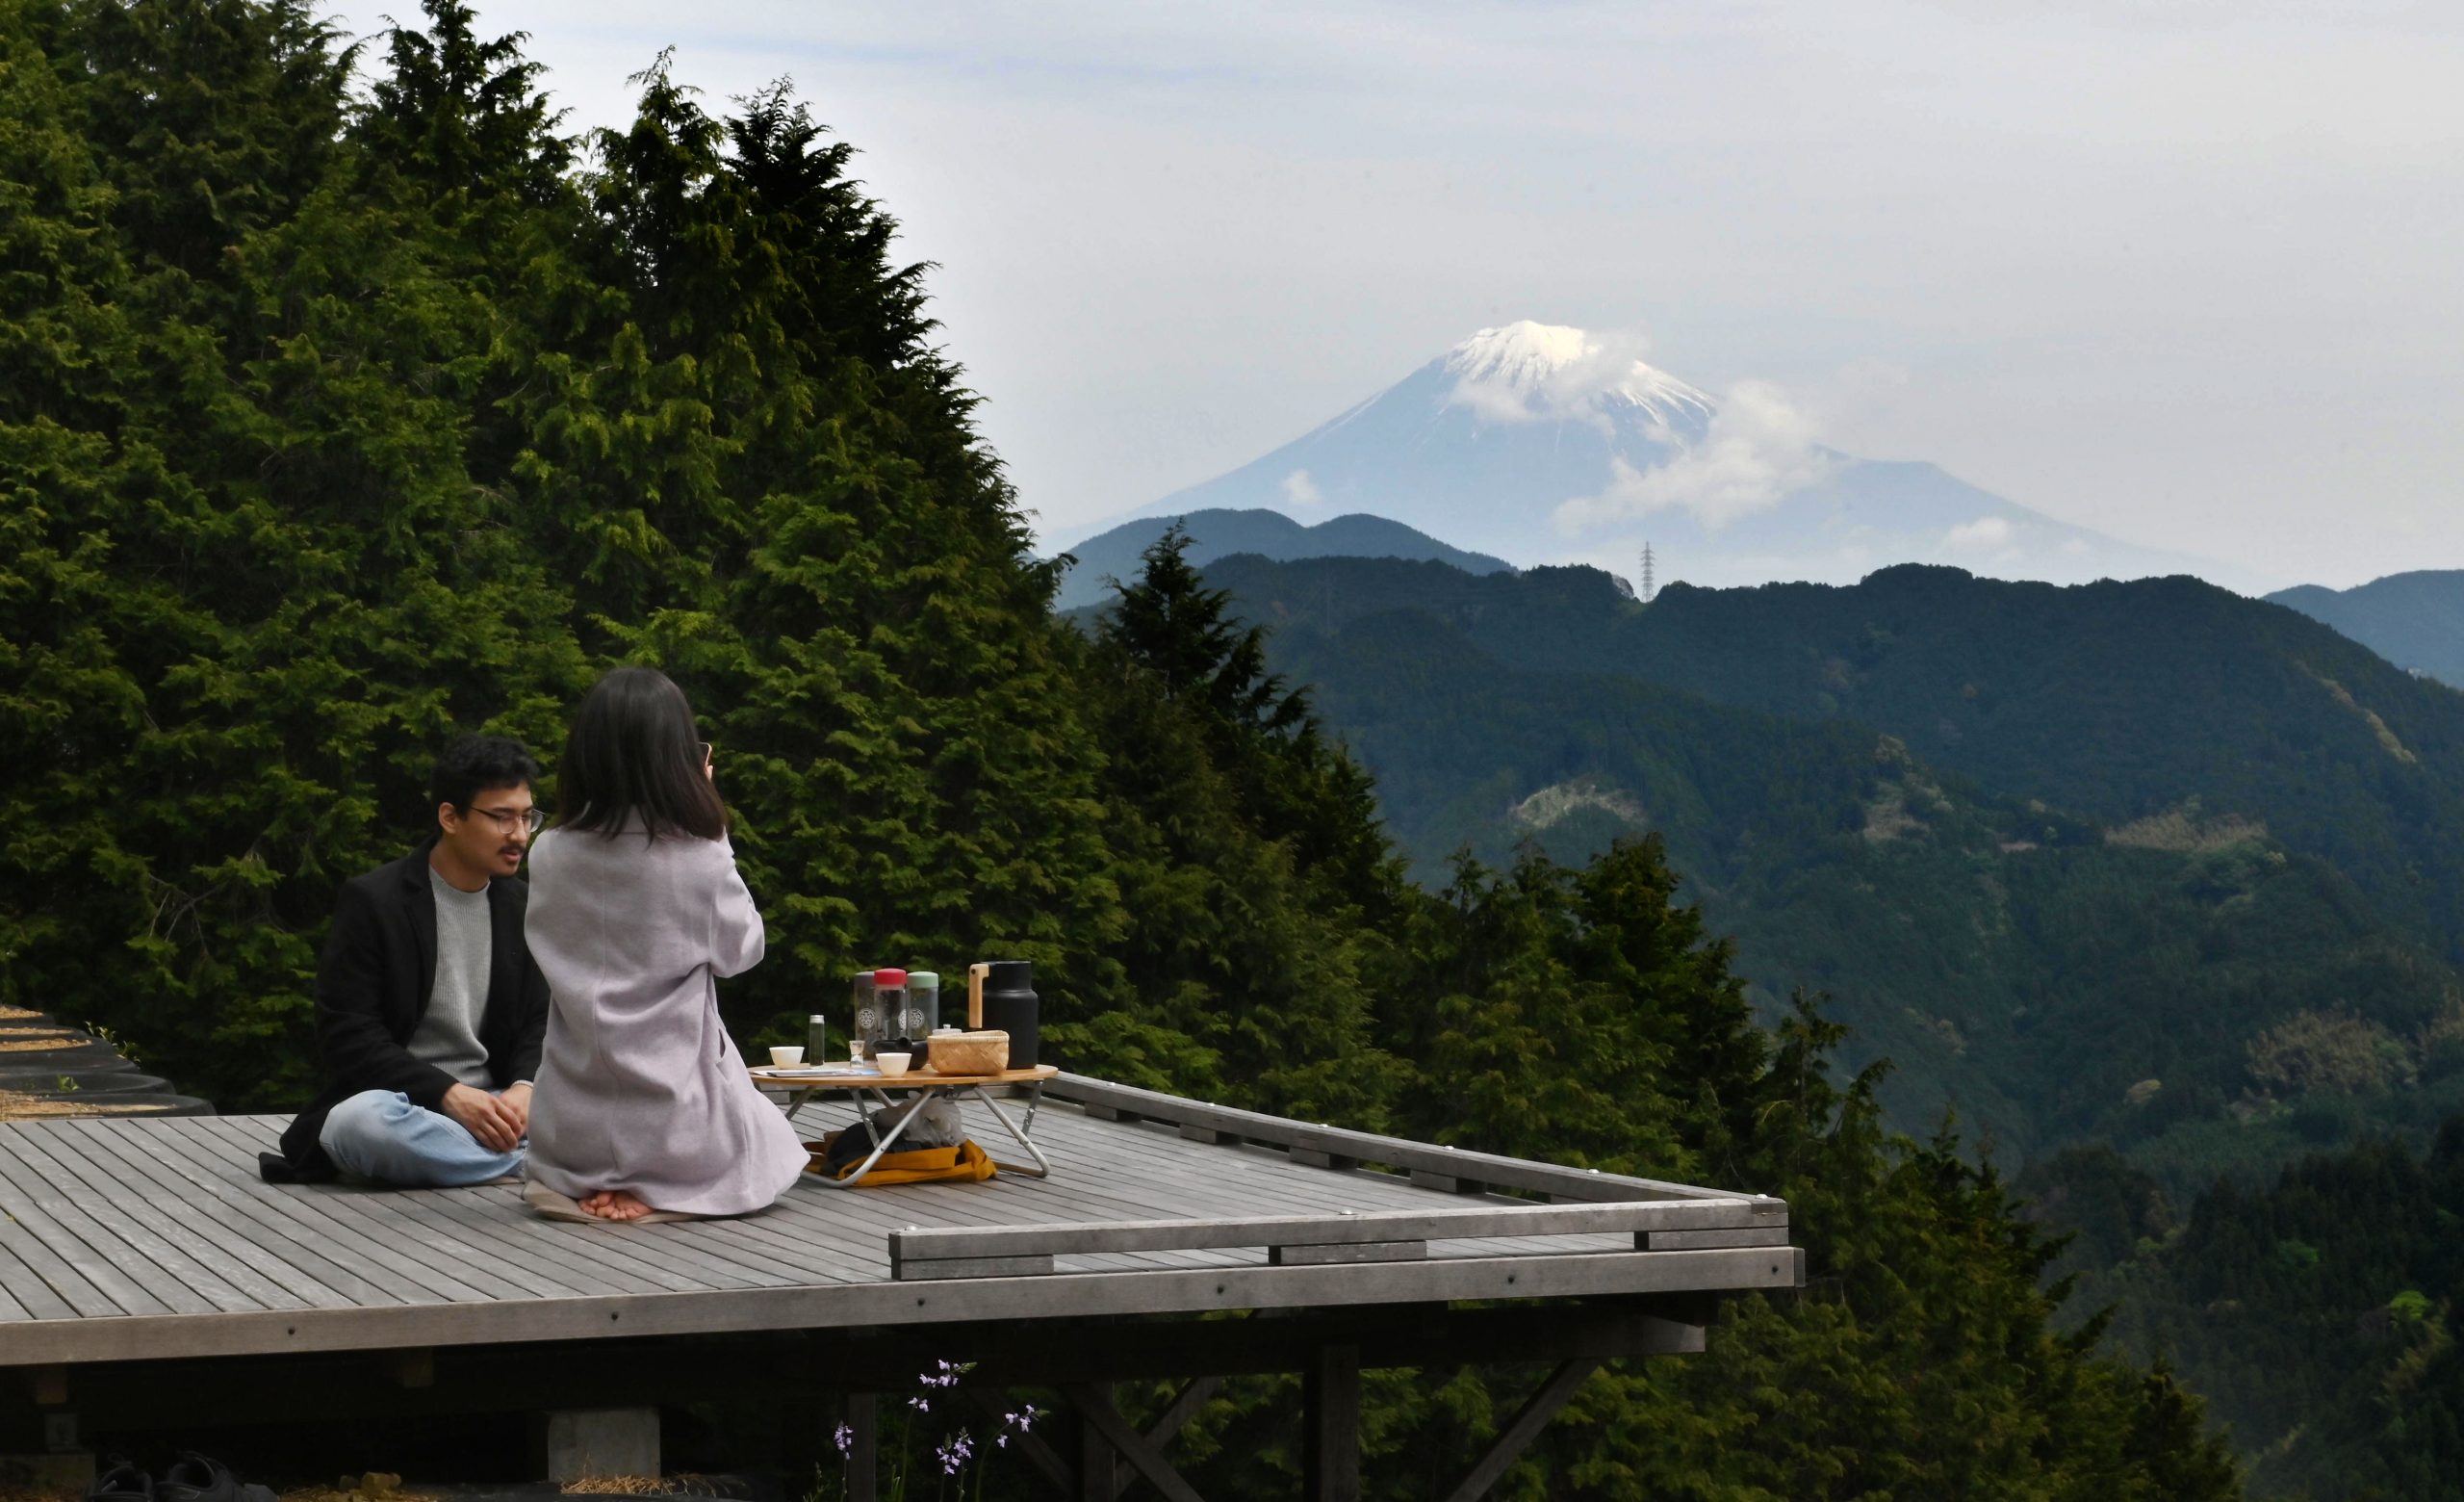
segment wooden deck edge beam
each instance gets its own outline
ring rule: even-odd
[[[1051,1254],[978,1256],[922,1257],[894,1255],[892,1258],[892,1278],[901,1281],[927,1281],[1034,1276],[1048,1276],[1055,1271],[1054,1257]]]
[[[1245,1141],[1353,1161],[1380,1163],[1396,1169],[1430,1171],[1484,1185],[1592,1201],[1732,1198],[1729,1192],[1466,1151],[1202,1102],[1064,1072],[1043,1085],[1047,1099],[1071,1101],[1100,1121],[1149,1121],[1181,1128],[1195,1128]]]
[[[480,1346],[543,1341],[1018,1319],[1017,1285],[1001,1278],[482,1302],[364,1308],[78,1318],[12,1322],[0,1346],[0,1367],[420,1346]],[[1803,1250],[1783,1247],[1637,1254],[1628,1251],[1523,1256],[1442,1258],[1368,1266],[1253,1266],[1060,1274],[1037,1281],[1035,1314],[1021,1322],[1072,1317],[1477,1300],[1706,1293],[1801,1286]]]
[[[1783,1225],[1775,1227],[1752,1227],[1649,1230],[1636,1233],[1637,1250],[1656,1252],[1723,1248],[1776,1247],[1788,1245],[1789,1229]]]
[[[1784,1245],[1788,1225],[1785,1202],[1767,1198],[1731,1197],[1691,1201],[1586,1202],[1558,1204],[1493,1205],[1220,1220],[1169,1220],[908,1229],[886,1232],[892,1263],[938,1258],[1200,1250],[1241,1247],[1611,1233],[1728,1230],[1777,1231]]]
[[[256,1422],[269,1411],[321,1420],[381,1411],[407,1418],[456,1413],[538,1411],[541,1407],[609,1408],[793,1396],[828,1429],[842,1411],[849,1373],[870,1373],[895,1402],[911,1394],[916,1334],[910,1326],[624,1341],[579,1351],[565,1341],[440,1350],[436,1384],[408,1391],[394,1385],[379,1353],[332,1353],[113,1363],[78,1369],[71,1389],[84,1411],[114,1413],[118,1424],[198,1428]],[[1328,1341],[1359,1348],[1364,1370],[1563,1361],[1578,1357],[1621,1360],[1702,1353],[1719,1300],[1708,1295],[1454,1308],[1400,1305],[1222,1319],[1090,1320],[1062,1341],[1031,1320],[943,1326],[929,1334],[935,1354],[965,1365],[957,1392],[967,1397],[1087,1382],[1187,1381],[1298,1371]],[[36,1411],[0,1397],[0,1413]],[[1068,1454],[1057,1432],[1039,1430],[1053,1448]]]
[[[1427,1242],[1421,1240],[1281,1245],[1269,1248],[1269,1266],[1336,1265],[1419,1260],[1427,1258]]]

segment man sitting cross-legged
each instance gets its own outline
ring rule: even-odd
[[[549,989],[524,939],[526,886],[515,877],[539,821],[531,790],[538,768],[519,743],[500,738],[465,738],[437,762],[429,790],[438,830],[411,854],[346,883],[339,896],[317,982],[319,1042],[327,1086],[283,1134],[280,1153],[260,1154],[260,1169],[270,1181],[316,1181],[345,1175],[400,1185],[466,1185],[522,1172],[531,1093],[549,1014]]]

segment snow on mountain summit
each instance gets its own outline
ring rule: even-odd
[[[1645,416],[1672,428],[1693,429],[1708,422],[1714,406],[1711,397],[1675,376],[1614,350],[1610,343],[1583,329],[1525,320],[1480,330],[1453,348],[1437,365],[1456,381],[1453,401],[1494,420],[1565,417],[1614,406],[1641,408]]]
[[[1571,326],[1543,324],[1527,319],[1502,326],[1481,329],[1454,347],[1443,359],[1446,369],[1463,378],[1499,381],[1524,389],[1534,389],[1559,372],[1597,353],[1599,347],[1586,331]]]
[[[1363,512],[1519,566],[1581,560],[1629,573],[1648,541],[1667,577],[1709,586],[1793,581],[1850,583],[1886,564],[1917,560],[2061,583],[2211,570],[2199,560],[2152,553],[2051,518],[1975,487],[1927,463],[1868,461],[1825,447],[1810,422],[1765,383],[1741,381],[1719,400],[1642,360],[1640,337],[1525,320],[1481,329],[1377,394],[1241,467],[1160,499],[1143,515],[1262,508],[1307,522]]]

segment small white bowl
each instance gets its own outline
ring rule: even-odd
[[[872,1059],[885,1078],[897,1078],[908,1073],[912,1054],[901,1051],[878,1053]]]
[[[800,1046],[779,1046],[769,1049],[769,1057],[773,1066],[783,1068],[802,1066],[806,1049]]]

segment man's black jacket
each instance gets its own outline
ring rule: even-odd
[[[283,1134],[281,1156],[260,1155],[266,1178],[317,1181],[336,1173],[318,1137],[332,1106],[367,1090],[401,1091],[413,1103],[434,1110],[454,1079],[441,1069],[413,1057],[406,1047],[428,1007],[437,962],[437,925],[429,871],[430,842],[404,857],[344,884],[321,962],[317,985],[319,1048],[328,1081],[324,1089]],[[550,1010],[547,982],[527,950],[524,933],[527,885],[515,878],[499,878],[488,887],[492,938],[490,981],[478,1032],[495,1088],[535,1076]]]

